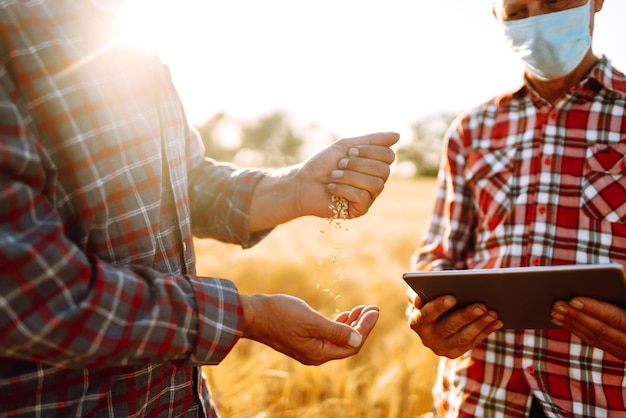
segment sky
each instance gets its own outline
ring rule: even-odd
[[[169,24],[158,26],[160,51],[163,59],[168,63],[190,120],[197,125],[218,112],[245,119],[254,119],[275,111],[287,112],[298,125],[312,125],[342,137],[393,130],[405,136],[414,122],[428,115],[443,112],[458,113],[518,84],[522,73],[522,65],[511,53],[491,12],[491,0],[239,0],[219,1],[177,0],[176,11],[168,10],[165,16]],[[606,0],[602,11],[597,14],[593,51],[608,55],[616,67],[626,71],[626,50],[623,46],[626,30],[623,19],[626,15],[626,0]]]

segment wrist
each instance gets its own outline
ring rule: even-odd
[[[241,294],[240,297],[243,313],[243,321],[242,338],[257,340],[255,333],[259,331],[258,323],[264,320],[258,318],[263,315],[264,310],[263,305],[268,296],[260,294],[254,295],[247,295]]]
[[[250,212],[250,231],[253,232],[269,229],[303,215],[298,203],[299,202],[298,195],[299,191],[297,178],[298,166],[288,167],[289,168],[271,170],[266,172],[265,176],[258,184],[253,191]]]

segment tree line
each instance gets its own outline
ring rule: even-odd
[[[295,123],[287,112],[276,111],[253,120],[240,120],[223,113],[216,114],[203,123],[196,126],[204,143],[207,156],[220,161],[230,161],[243,166],[268,167],[280,167],[297,163],[311,153],[310,146],[322,146],[338,139],[336,135],[316,125],[301,126]],[[421,117],[412,124],[409,138],[403,138],[400,144],[395,148],[398,165],[403,167],[402,172],[414,176],[436,176],[440,161],[443,137],[450,124],[456,115],[449,113],[439,113]]]

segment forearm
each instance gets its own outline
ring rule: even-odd
[[[92,231],[92,242],[82,245],[68,235],[94,224],[87,217],[64,221],[53,203],[55,199],[47,195],[47,181],[42,162],[34,150],[22,151],[33,139],[25,136],[10,136],[14,132],[29,132],[0,124],[0,155],[5,163],[0,166],[0,282],[0,356],[67,367],[87,367],[91,365],[120,365],[170,361],[206,363],[219,362],[239,338],[242,314],[236,290],[232,283],[166,274],[150,267],[159,263],[163,241],[152,240],[138,229],[123,243],[142,249],[142,253],[130,255],[129,261],[115,263],[106,260],[127,257],[126,247],[118,248],[116,255],[110,241],[96,256],[97,231]],[[108,227],[119,229],[128,224],[120,222]]]
[[[253,193],[250,207],[249,224],[250,232],[256,232],[270,229],[294,219],[302,215],[302,209],[298,205],[298,194],[302,191],[298,188],[295,177],[298,166],[268,171],[255,188]]]
[[[190,362],[200,364],[218,364],[239,338],[242,312],[236,290],[230,282],[164,274],[143,266],[117,266],[83,253],[51,229],[42,239],[46,244],[13,233],[10,240],[6,240],[8,229],[3,225],[0,234],[0,263],[6,267],[0,278],[0,356],[50,364],[63,367],[83,367],[110,365],[144,364],[154,362]]]
[[[261,181],[265,178],[264,171],[255,169],[240,169],[233,165],[202,158],[200,162],[190,173],[190,199],[193,234],[199,238],[210,238],[225,242],[239,245],[243,248],[251,247],[263,239],[269,231],[258,228],[251,230],[251,207],[253,203],[253,194]]]
[[[205,156],[205,150],[198,131],[187,126],[187,165],[190,184],[189,188],[193,233],[198,238],[211,238],[224,242],[240,245],[244,248],[249,248],[261,240],[270,229],[293,218],[293,186],[289,181],[291,168],[267,170],[248,168],[241,168],[231,163],[219,162]]]

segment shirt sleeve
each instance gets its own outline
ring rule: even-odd
[[[267,236],[272,229],[258,232],[251,234],[249,230],[249,216],[252,197],[254,189],[264,176],[264,170],[258,169],[242,169],[230,163],[218,162],[204,155],[205,150],[199,134],[195,129],[189,126],[187,152],[190,170],[189,176],[190,182],[189,190],[193,233],[196,237],[217,239],[223,242],[237,244],[245,248],[250,248]]]
[[[467,140],[462,120],[458,118],[447,132],[444,142],[444,150],[438,176],[435,200],[431,218],[423,239],[413,257],[412,268],[416,270],[439,270],[462,269],[468,268],[465,262],[473,247],[472,240],[476,214],[470,187],[466,179],[466,146]]]
[[[50,164],[29,127],[29,123],[14,100],[13,88],[5,70],[0,67],[0,356],[66,367],[82,368],[163,362],[202,364],[218,364],[240,338],[243,312],[235,285],[226,280],[205,280],[187,276],[168,275],[144,266],[111,264],[78,247],[66,234],[65,227],[50,196],[54,196],[50,189],[56,185],[47,173]]]

